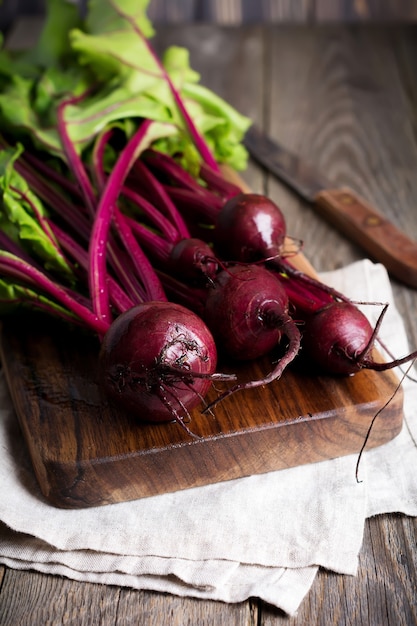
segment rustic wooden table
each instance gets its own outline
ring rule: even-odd
[[[158,47],[173,43],[187,46],[191,50],[192,65],[201,72],[203,83],[212,88],[286,144],[317,164],[339,183],[346,183],[376,204],[383,213],[417,239],[417,26],[412,26],[251,26],[228,29],[209,25],[159,28]],[[178,598],[173,596],[77,582],[58,577],[0,567],[0,624],[14,626],[30,623],[35,626],[72,624],[76,625],[145,624],[254,625],[339,624],[406,625],[417,624],[417,520],[398,515],[386,515],[369,520],[366,526],[358,575],[351,577],[320,571],[297,616],[291,618],[255,599],[237,605]],[[325,223],[304,203],[251,163],[244,177],[254,190],[268,192],[283,208],[287,217],[289,233],[304,239],[306,254],[319,271],[337,268],[363,257],[362,251]],[[396,303],[404,317],[411,347],[417,347],[417,292],[393,281]]]

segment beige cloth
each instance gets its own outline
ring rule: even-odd
[[[357,455],[131,502],[83,510],[61,510],[47,504],[40,494],[2,376],[0,380],[0,531],[0,562],[10,567],[63,575],[71,579],[163,591],[185,596],[239,603],[253,595],[293,615],[310,588],[319,567],[350,575],[355,575],[366,517],[385,512],[398,512],[417,516],[417,383],[405,381],[405,423],[401,434],[390,443],[365,453],[360,468],[360,484],[354,479]],[[363,260],[347,268],[323,275],[323,279],[355,299],[392,302],[392,292],[385,268]],[[408,351],[403,325],[395,306],[391,304],[381,331],[383,340],[396,355],[401,356]],[[380,309],[365,307],[365,312],[375,317]]]

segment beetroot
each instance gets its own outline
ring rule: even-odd
[[[315,362],[322,370],[336,374],[348,375],[355,373],[363,368],[371,367],[373,363],[370,353],[373,347],[373,330],[364,314],[355,306],[346,302],[333,302],[307,318],[303,330],[303,351],[307,357]]]
[[[99,357],[101,381],[111,402],[141,421],[150,422],[162,422],[176,420],[184,426],[184,418],[205,396],[215,375],[217,360],[216,346],[208,329],[196,315],[178,304],[163,302],[148,302],[133,308],[120,315],[111,325],[103,340]]]
[[[288,298],[277,277],[262,266],[254,265],[237,265],[222,271],[217,278],[217,282],[211,289],[206,301],[203,317],[214,336],[217,344],[231,357],[241,360],[249,360],[264,356],[280,346],[285,338],[288,343],[272,371],[263,378],[242,383],[237,383],[222,394],[207,408],[209,409],[222,400],[237,391],[265,385],[279,379],[286,368],[297,356],[300,346],[300,333],[295,323],[288,313]]]
[[[229,260],[248,262],[263,260],[281,255],[285,240],[286,230],[285,219],[279,207],[264,195],[249,193],[243,193],[229,199],[218,213],[215,228],[215,237],[216,245],[221,253]]]
[[[208,290],[203,317],[224,353],[237,360],[251,360],[265,355],[278,345],[282,337],[284,327],[288,320],[288,299],[284,289],[274,275],[260,266],[250,266],[236,265],[220,272],[214,286]]]
[[[194,289],[165,274],[161,275],[164,286],[171,298],[193,309],[204,320],[214,337],[219,350],[224,356],[241,361],[252,360],[279,349],[281,353],[275,367],[264,378],[236,384],[222,394],[205,411],[236,391],[268,384],[278,379],[297,354],[300,346],[300,332],[288,313],[288,297],[276,276],[261,265],[234,265],[219,272],[214,283],[204,289]]]
[[[172,265],[172,272],[192,283],[202,284],[206,281],[214,281],[218,268],[218,263],[214,256],[212,251],[208,244],[199,239],[191,238],[181,239],[173,246],[169,256],[169,261]]]
[[[288,296],[292,316],[301,324],[302,334],[302,349],[300,354],[304,360],[325,373],[333,375],[352,375],[363,369],[372,369],[378,371],[391,369],[416,358],[417,352],[386,362],[375,361],[373,351],[388,305],[384,305],[374,329],[367,318],[355,304],[346,298],[342,301],[334,299],[325,287],[320,291],[320,282],[308,286],[304,281],[298,281],[296,276],[286,277],[281,276],[280,280]]]

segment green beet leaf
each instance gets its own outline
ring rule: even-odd
[[[41,201],[30,189],[24,178],[14,169],[14,163],[23,150],[19,146],[16,150],[11,148],[0,151],[0,228],[6,235],[30,254],[42,262],[46,269],[57,272],[67,278],[72,278],[72,272],[61,251],[55,237],[48,224],[46,212]]]

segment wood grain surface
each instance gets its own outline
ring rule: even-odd
[[[204,81],[284,143],[318,164],[339,184],[346,184],[371,201],[390,219],[410,234],[417,234],[416,211],[417,185],[417,39],[415,27],[357,27],[335,26],[323,28],[287,27],[247,27],[234,30],[207,26],[171,27],[159,32],[159,44],[180,43],[190,48],[193,66],[200,70]],[[315,624],[407,626],[417,623],[416,589],[417,577],[416,520],[399,515],[383,515],[367,521],[357,577],[320,572],[296,616],[289,618],[277,610],[255,600],[233,605],[176,598],[172,596],[76,582],[38,573],[1,568],[0,623],[9,626],[28,623],[38,626],[46,624],[108,625],[112,624],[175,624],[270,626]],[[334,269],[361,258],[361,250],[335,231],[281,185],[251,163],[244,178],[253,189],[269,193],[285,209],[290,233],[304,239],[308,257],[319,271]],[[410,344],[417,346],[417,292],[393,281],[394,297],[405,322]]]
[[[225,25],[286,23],[309,24],[334,22],[366,23],[394,21],[401,22],[412,22],[417,20],[417,7],[414,0],[267,0],[260,2],[249,0],[151,0],[149,6],[149,14],[153,22],[157,24],[211,23]],[[0,28],[8,28],[17,17],[43,15],[46,0],[22,0],[15,2],[10,0],[0,5]],[[85,0],[78,0],[81,5],[85,4]]]
[[[411,0],[305,0],[301,1],[287,0],[267,0],[263,2],[255,2],[251,0],[151,0],[150,9],[153,19],[160,23],[197,22],[206,21],[220,24],[237,25],[251,23],[307,23],[340,22],[383,22],[391,20],[402,21],[415,21],[417,17],[417,9],[415,3]]]

